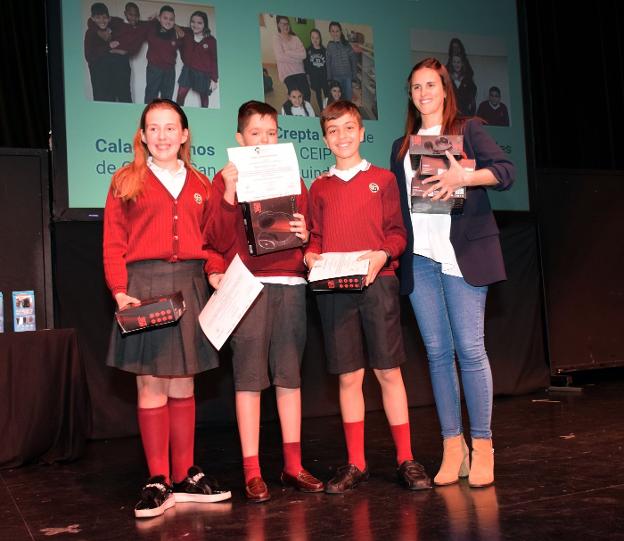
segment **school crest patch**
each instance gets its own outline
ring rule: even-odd
[[[203,200],[201,194],[197,193],[194,194],[194,199],[197,204],[200,205],[201,205]]]
[[[379,190],[379,186],[375,183],[370,183],[369,186],[369,190],[373,193],[377,193]]]

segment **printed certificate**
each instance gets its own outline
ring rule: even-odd
[[[348,252],[329,252],[321,254],[322,258],[316,261],[309,273],[308,281],[313,282],[346,276],[361,275],[367,275],[369,263],[370,259],[357,260],[362,255],[370,251],[365,249],[364,251]]]
[[[200,325],[204,333],[218,351],[233,331],[263,288],[263,284],[248,270],[237,254],[226,271],[218,289],[213,293],[198,317]]]
[[[237,197],[239,202],[247,202],[258,201],[282,196],[297,195],[301,193],[299,166],[294,147],[292,143],[227,148],[228,157],[238,170]]]

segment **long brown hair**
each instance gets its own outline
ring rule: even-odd
[[[443,88],[446,94],[443,107],[442,134],[455,135],[462,133],[464,118],[460,117],[457,107],[453,85],[446,67],[435,58],[429,57],[416,64],[411,70],[407,79],[407,89],[408,93],[407,116],[404,137],[399,152],[398,157],[402,159],[409,148],[411,135],[418,133],[422,125],[422,118],[411,97],[411,79],[414,73],[419,70],[424,68],[428,68],[437,72],[440,77]]]
[[[278,35],[281,34],[280,27],[279,29],[279,24],[281,20],[285,20],[288,22],[289,26],[289,30],[288,34],[291,35],[295,35],[294,31],[292,30],[292,26],[290,22],[289,17],[281,15],[277,15],[276,18],[276,23],[278,31]]]
[[[145,129],[147,115],[151,110],[169,108],[177,113],[183,129],[188,129],[188,120],[182,108],[176,103],[167,99],[155,99],[145,107],[141,116],[140,123],[133,140],[134,156],[133,161],[119,170],[113,175],[111,183],[114,197],[120,197],[123,201],[134,200],[143,193],[146,175],[148,171],[147,160],[149,153],[147,146],[142,140],[142,134]],[[196,174],[202,183],[206,184],[202,176],[191,164],[190,152],[191,146],[191,136],[189,131],[186,142],[181,145],[177,156],[184,162],[185,167]]]

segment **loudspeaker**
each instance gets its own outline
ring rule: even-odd
[[[2,263],[0,267],[0,290],[4,295],[4,310],[5,332],[13,332],[13,317],[11,292],[18,290],[34,290],[37,329],[50,328],[54,327],[53,314],[50,236],[50,211],[48,154],[47,150],[0,148],[0,251],[2,255]]]

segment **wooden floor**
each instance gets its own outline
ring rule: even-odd
[[[582,393],[539,393],[527,396],[496,399],[494,410],[496,486],[484,489],[470,489],[466,482],[423,492],[409,492],[396,485],[391,437],[382,412],[368,413],[366,428],[367,457],[372,479],[347,495],[303,494],[279,486],[281,459],[278,426],[273,423],[263,426],[261,459],[264,475],[272,490],[272,500],[263,504],[249,504],[244,500],[238,441],[234,427],[212,430],[198,428],[196,461],[234,492],[231,502],[215,504],[179,504],[156,519],[135,520],[132,513],[138,490],[147,475],[138,438],[90,442],[85,458],[70,464],[26,467],[0,472],[0,540],[201,540],[323,540],[327,539],[396,540],[624,540],[624,378],[613,380],[608,371],[603,379],[584,385]],[[344,459],[344,446],[339,417],[304,420],[304,466],[325,480]],[[441,449],[434,409],[428,407],[411,410],[413,446],[418,458],[433,475],[439,464]]]

